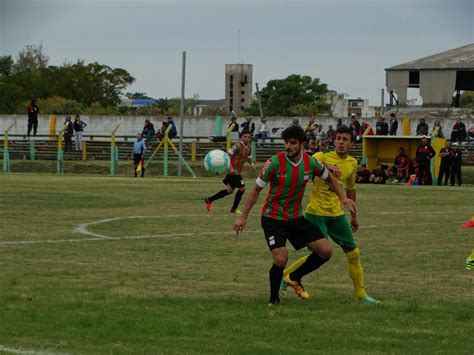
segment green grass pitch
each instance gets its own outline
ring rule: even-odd
[[[330,262],[304,280],[312,299],[304,302],[291,293],[281,307],[268,308],[268,271],[272,262],[260,229],[259,216],[263,195],[253,211],[246,231],[239,238],[232,233],[231,197],[217,201],[211,214],[205,212],[202,199],[224,187],[219,178],[178,179],[149,177],[142,179],[68,175],[13,174],[0,176],[0,352],[23,351],[70,353],[278,353],[293,354],[316,353],[471,353],[474,314],[473,301],[474,273],[465,270],[465,260],[474,244],[474,231],[458,227],[473,214],[473,187],[419,187],[358,185],[358,198],[360,229],[356,236],[361,251],[367,290],[384,303],[377,307],[355,303],[343,253],[334,245],[334,255]],[[290,262],[306,253],[290,250]],[[253,185],[253,179],[247,179],[247,186]]]

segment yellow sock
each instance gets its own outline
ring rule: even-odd
[[[471,253],[470,258],[474,258],[474,249],[472,249]]]
[[[348,263],[348,271],[351,278],[353,282],[355,294],[358,299],[364,298],[367,294],[364,287],[364,278],[363,269],[360,262],[360,252],[358,248],[356,248],[349,252],[345,253]]]
[[[287,275],[292,272],[299,268],[306,260],[309,256],[310,255],[306,255],[306,256],[301,257],[284,270],[284,275]]]
[[[472,222],[474,222],[474,214],[471,219]]]

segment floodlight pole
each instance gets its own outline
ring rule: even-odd
[[[182,56],[182,81],[181,92],[180,115],[180,120],[179,143],[179,152],[182,157],[183,155],[183,148],[184,114],[185,89],[185,81],[186,59],[186,51],[183,51]],[[178,176],[181,177],[182,175],[182,163],[181,158],[178,163]]]

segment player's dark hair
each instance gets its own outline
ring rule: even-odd
[[[301,127],[295,126],[291,126],[286,128],[286,129],[282,131],[281,136],[284,141],[286,141],[290,139],[295,139],[299,141],[300,143],[304,143],[306,140],[306,135],[304,131]]]
[[[343,133],[349,134],[350,138],[351,136],[351,140],[353,139],[352,134],[352,129],[349,127],[345,125],[342,125],[338,127],[336,131],[336,136],[339,132],[339,134],[345,134]]]
[[[244,130],[239,134],[239,138],[242,138],[244,134],[250,134],[252,137],[252,133],[248,130]]]

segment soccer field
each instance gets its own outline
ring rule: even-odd
[[[474,321],[473,274],[465,269],[465,260],[474,244],[474,230],[461,230],[459,225],[473,215],[473,187],[422,187],[358,185],[360,229],[356,236],[362,255],[368,292],[383,302],[380,306],[362,305],[355,302],[344,255],[334,244],[334,255],[330,262],[303,281],[312,298],[302,302],[292,292],[280,307],[267,307],[271,258],[262,234],[259,215],[263,197],[253,211],[246,231],[237,238],[232,231],[233,216],[229,212],[232,201],[230,197],[214,202],[211,215],[204,210],[203,198],[223,188],[221,179],[134,178],[38,174],[0,175],[0,352],[29,351],[55,353],[192,353],[366,353],[387,352],[410,353],[471,353]],[[306,253],[290,250],[290,262]]]

